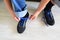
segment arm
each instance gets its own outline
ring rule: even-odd
[[[31,16],[30,19],[32,20],[36,18],[46,6],[47,4],[50,0],[41,0],[41,1],[37,9],[34,13],[35,14]]]
[[[13,18],[17,21],[19,21],[19,20],[16,16],[12,7],[11,0],[4,0],[4,2],[9,12]]]

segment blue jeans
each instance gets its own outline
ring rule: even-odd
[[[24,0],[11,0],[14,8],[14,12],[15,11],[17,16],[20,17],[26,16],[25,15],[27,12],[27,8],[26,1]]]

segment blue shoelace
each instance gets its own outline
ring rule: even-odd
[[[49,10],[45,12],[48,14],[46,14],[49,20],[53,17],[51,11],[52,10]]]
[[[20,26],[24,26],[24,25],[26,22],[28,18],[21,18],[20,23],[19,21]]]

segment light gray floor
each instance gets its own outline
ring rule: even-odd
[[[11,17],[9,13],[5,7],[4,3],[2,2],[0,2],[0,40],[60,40],[60,8],[59,7],[55,5],[54,7],[53,5],[52,12],[53,13],[55,20],[55,25],[53,26],[47,26],[42,20],[42,16],[43,18],[42,13],[38,16],[38,18],[32,21],[30,20],[27,21],[26,29],[24,33],[22,34],[18,34],[16,29],[17,27],[17,22]],[[37,8],[39,3],[35,2],[27,2],[28,6],[28,8],[30,15],[33,14],[33,13],[36,9]]]

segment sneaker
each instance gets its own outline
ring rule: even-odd
[[[45,18],[48,25],[52,25],[51,26],[55,24],[55,21],[52,13],[51,10],[45,10],[44,13]]]
[[[27,20],[29,17],[29,13],[27,11],[27,14],[23,17],[21,19],[18,23],[17,28],[17,32],[19,33],[23,33],[24,32],[26,28],[26,24]]]

